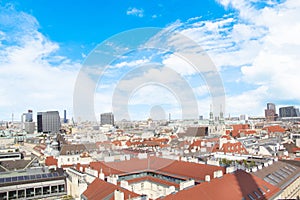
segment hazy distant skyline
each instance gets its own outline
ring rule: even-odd
[[[100,1],[46,1],[0,1],[0,120],[10,120],[13,112],[16,120],[24,112],[31,108],[35,112],[49,110],[59,110],[61,114],[65,108],[68,112],[68,117],[72,116],[73,93],[75,80],[85,58],[99,43],[120,32],[135,28],[152,27],[169,28],[191,38],[199,44],[208,54],[220,72],[226,94],[226,115],[237,116],[241,114],[257,115],[263,116],[267,101],[275,103],[277,109],[284,105],[294,105],[299,108],[300,96],[298,88],[300,73],[299,67],[300,37],[300,2],[292,0],[282,1],[268,0],[264,1],[250,0],[232,0],[178,1],[112,1],[108,2]],[[149,108],[163,102],[167,113],[174,113],[174,118],[180,116],[178,103],[174,97],[162,89],[153,86],[142,88],[132,95],[130,103],[132,119],[145,119],[149,114]],[[203,80],[195,79],[193,71],[189,64],[171,54],[156,56],[155,61],[178,72],[188,81],[197,97],[199,113],[207,118],[210,102],[210,94]],[[95,112],[98,118],[99,113],[111,111],[112,90],[119,80],[116,76],[112,78],[107,78],[105,84],[100,84],[95,93]],[[129,56],[127,60],[121,59],[111,64],[111,70],[117,69],[121,71],[154,58],[145,52],[139,57]],[[152,78],[145,73],[141,78]]]

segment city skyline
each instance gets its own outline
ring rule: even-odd
[[[30,1],[23,2],[19,1],[0,1],[0,86],[0,120],[10,120],[12,112],[16,118],[29,108],[35,111],[56,110],[67,110],[68,116],[73,116],[73,94],[75,81],[82,64],[93,49],[100,43],[112,36],[121,32],[135,28],[154,27],[164,28],[173,30],[190,38],[196,42],[206,51],[218,70],[223,81],[226,98],[225,115],[237,116],[244,114],[255,116],[263,116],[267,101],[275,103],[277,108],[289,105],[299,107],[300,96],[297,92],[297,84],[299,73],[297,69],[298,65],[297,54],[300,49],[299,29],[300,9],[300,3],[291,1],[270,1],[263,3],[252,1],[216,1],[208,0],[200,2],[195,1],[188,4],[179,1],[173,2],[155,2],[148,4],[136,1],[118,3],[114,2],[108,3],[99,2],[91,4],[80,2],[76,4],[49,1],[41,3]],[[115,69],[123,72],[137,65],[141,65],[153,60],[173,69],[188,81],[197,99],[198,109],[203,116],[208,116],[211,98],[204,79],[195,78],[195,72],[188,63],[171,54],[163,54],[155,57],[153,53],[143,52],[136,56],[131,56],[111,63],[111,73]],[[162,107],[175,118],[180,118],[180,107],[173,95],[156,86],[142,88],[134,93],[129,103],[131,107],[132,119],[144,119],[148,116],[152,106],[159,105],[167,101]],[[119,77],[107,78],[100,82],[95,93],[95,113],[97,117],[101,113],[112,111],[111,107],[112,91],[123,73],[119,73]],[[151,76],[145,72],[144,79],[150,80]],[[155,98],[149,98],[149,94],[155,94]]]

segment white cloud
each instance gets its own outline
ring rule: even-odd
[[[242,93],[235,95],[227,95],[226,100],[226,113],[231,115],[232,116],[238,116],[241,114],[246,114],[257,115],[261,116],[265,107],[266,102],[265,101],[266,98],[268,98],[268,88],[264,86],[262,86],[256,89],[247,91],[243,91]]]
[[[1,88],[0,92],[1,96],[0,106],[1,114],[1,119],[10,119],[11,113],[14,113],[16,120],[19,120],[19,116],[29,108],[34,110],[34,112],[53,109],[61,111],[65,109],[72,112],[72,102],[74,82],[80,65],[74,62],[70,62],[67,58],[55,54],[59,48],[58,44],[49,40],[38,31],[38,24],[35,18],[25,13],[16,12],[12,7],[9,11],[1,7],[2,14],[0,16],[0,24],[9,28],[1,35],[8,36],[1,39],[7,42],[0,47],[0,82]],[[56,65],[50,64],[55,61]],[[15,26],[11,26],[13,23]]]
[[[125,61],[118,63],[113,66],[113,68],[131,67],[136,67],[143,64],[149,63],[150,60],[145,58],[144,59],[140,59],[129,61]]]
[[[139,9],[134,7],[133,8],[131,7],[127,9],[126,13],[127,15],[131,15],[135,16],[140,17],[140,18],[144,16],[144,10],[143,9]]]
[[[262,2],[254,0],[253,1],[239,0],[219,0],[220,4],[227,8],[229,7],[235,10],[232,14],[225,16],[221,19],[204,21],[200,19],[196,18],[185,23],[174,23],[169,27],[189,37],[198,43],[208,54],[220,71],[225,67],[232,67],[241,69],[236,84],[242,84],[257,89],[235,91],[235,95],[227,94],[228,99],[228,107],[227,111],[231,113],[246,113],[256,115],[263,115],[263,111],[262,107],[267,102],[272,101],[276,102],[285,101],[300,101],[300,94],[298,91],[298,82],[300,75],[298,55],[300,51],[300,37],[298,36],[300,32],[300,2],[291,0],[280,3],[273,1]],[[226,86],[226,77],[222,77]],[[176,62],[171,64],[176,67]],[[232,91],[234,86],[230,85]],[[258,95],[259,98],[253,98]]]

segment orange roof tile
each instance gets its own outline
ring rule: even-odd
[[[268,126],[263,128],[263,130],[267,130],[269,134],[270,133],[274,133],[277,132],[284,133],[285,131],[285,129],[278,125],[274,125],[276,126]]]
[[[53,156],[50,156],[46,157],[45,161],[45,165],[48,166],[54,166],[52,165],[58,166],[57,162],[58,164],[57,158],[56,160]]]
[[[260,197],[260,199],[267,199],[275,195],[280,189],[257,177],[240,170],[232,174],[225,174],[223,177],[211,180],[211,182],[207,182],[201,183],[191,188],[184,190],[182,190],[177,193],[169,195],[164,198],[166,200],[181,200],[185,199],[194,200],[199,200],[203,199],[208,200],[222,199],[227,200],[240,200],[244,197],[246,199],[250,199],[249,194],[256,199],[259,199],[254,192],[256,192]],[[259,187],[265,194],[264,196],[258,189]],[[266,188],[270,189],[268,192]]]
[[[83,193],[84,196],[89,200],[100,200],[105,199],[110,200],[114,200],[114,196],[113,194],[115,190],[118,190],[124,193],[124,198],[126,199],[138,197],[139,195],[135,193],[120,187],[120,186],[115,185],[107,182],[100,179],[96,178],[88,187]]]
[[[227,142],[229,143],[224,143],[222,146],[218,151],[219,152],[230,153],[234,153],[243,154],[247,153],[247,151],[241,143],[242,142],[237,142],[233,143]]]
[[[143,177],[142,177],[131,179],[127,181],[129,184],[141,182],[147,181],[157,183],[162,185],[171,186],[175,186],[175,188],[179,188],[179,184],[171,182],[157,178],[150,176],[145,176]]]
[[[120,175],[140,172],[145,171],[153,171],[160,174],[169,175],[179,178],[183,179],[187,179],[191,178],[196,180],[194,181],[201,181],[205,179],[205,175],[209,175],[213,176],[213,171],[222,170],[225,174],[225,168],[221,167],[202,164],[174,160],[155,157],[156,156],[151,156],[146,159],[140,159],[134,158],[129,160],[118,162],[106,162],[108,163],[100,162],[91,162],[90,165],[91,168],[97,170],[98,172],[102,169],[103,173],[106,175],[116,174]]]

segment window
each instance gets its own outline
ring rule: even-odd
[[[7,199],[7,192],[1,192],[0,195],[0,199]]]
[[[59,192],[64,192],[65,190],[64,185],[59,185],[58,188]]]
[[[43,188],[43,195],[51,194],[50,193],[50,187],[48,186],[44,187]]]
[[[34,189],[32,188],[28,188],[30,189],[26,189],[26,197],[33,197],[34,195]]]
[[[254,193],[258,199],[259,198],[261,197],[255,190]]]
[[[248,194],[248,196],[251,200],[255,200],[255,198],[250,194]]]
[[[264,188],[268,193],[270,190],[267,186],[263,185]]]
[[[42,195],[42,188],[35,188],[35,195]]]
[[[17,197],[17,191],[9,191],[9,199],[16,199]]]
[[[57,193],[58,191],[58,190],[57,186],[51,186],[51,193]]]
[[[257,189],[262,193],[260,194],[263,194],[264,196],[265,192],[260,188]]]
[[[18,190],[18,198],[24,198],[25,196],[25,190]]]

